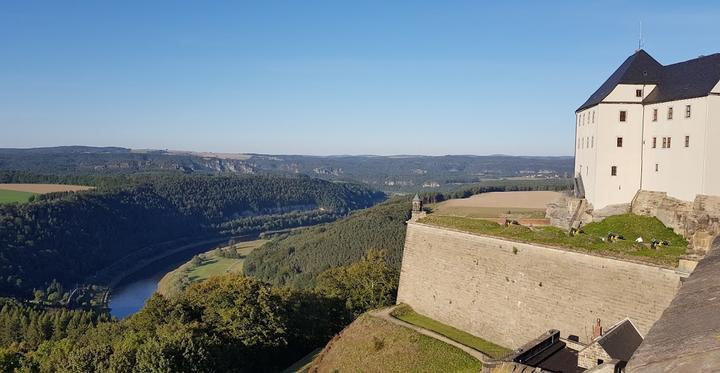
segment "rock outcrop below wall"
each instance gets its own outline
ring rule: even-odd
[[[398,296],[398,303],[407,303],[420,313],[437,320],[507,347],[516,348],[550,329],[559,329],[563,336],[576,335],[584,341],[590,341],[594,321],[599,317],[607,327],[628,316],[644,335],[671,301],[680,285],[680,274],[669,269],[541,246],[519,243],[410,222],[407,229]]]
[[[714,237],[720,234],[720,197],[698,195],[692,203],[669,197],[665,192],[639,191],[632,203],[632,212],[636,214],[654,216],[658,218],[662,223],[671,228],[677,233],[686,237],[696,251],[703,253],[708,250]]]

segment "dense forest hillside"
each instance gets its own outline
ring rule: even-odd
[[[409,197],[395,199],[371,208],[357,212],[342,220],[329,224],[299,231],[276,239],[264,245],[261,250],[255,250],[246,259],[244,269],[245,273],[279,285],[287,284],[304,287],[314,286],[316,278],[321,272],[330,268],[347,265],[360,259],[371,250],[380,250],[385,252],[388,263],[396,269],[400,266],[405,235],[405,222],[409,217],[411,207]],[[420,195],[426,203],[436,202],[456,198],[463,198],[482,193],[504,191],[531,190],[568,190],[572,185],[566,180],[521,180],[489,181],[473,184],[447,193],[424,193]]]
[[[304,177],[256,176],[135,176],[119,179],[91,192],[42,195],[32,203],[0,205],[0,294],[29,297],[33,288],[43,288],[53,279],[70,286],[83,280],[97,271],[146,246],[183,237],[255,233],[270,229],[279,229],[333,220],[353,210],[368,207],[384,199],[383,194],[356,184],[336,183]]]
[[[372,249],[385,251],[388,262],[398,269],[400,264],[405,234],[405,222],[409,217],[411,207],[408,199],[401,199],[385,203],[354,214],[349,217],[335,223],[303,230],[272,241],[264,245],[261,249],[253,251],[246,259],[244,269],[246,274],[280,285],[289,284],[302,287],[314,286],[317,275],[329,268],[343,266],[358,261]]]
[[[489,156],[456,155],[448,156],[326,156],[276,155],[248,154],[217,154],[159,150],[141,151],[121,148],[67,147],[24,149],[0,149],[0,171],[27,171],[35,173],[69,175],[104,174],[124,174],[156,172],[250,174],[302,174],[330,180],[357,181],[368,184],[380,190],[405,192],[421,190],[434,191],[448,191],[464,184],[490,179],[523,177],[540,179],[564,177],[573,173],[573,157],[543,157],[495,155]]]

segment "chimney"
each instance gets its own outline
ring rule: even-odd
[[[603,335],[603,328],[601,325],[601,321],[599,318],[596,320],[596,324],[593,327],[593,340]]]

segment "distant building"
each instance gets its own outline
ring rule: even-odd
[[[720,53],[664,66],[643,50],[637,50],[576,110],[576,144],[575,173],[578,190],[596,210],[612,205],[630,203],[639,190],[666,192],[669,196],[686,201],[693,201],[697,195],[720,195],[720,173],[716,172],[716,162],[720,162]]]

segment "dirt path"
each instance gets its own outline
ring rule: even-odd
[[[481,352],[457,342],[437,333],[417,326],[395,318],[389,314],[394,310],[396,306],[394,306],[368,312],[372,316],[377,317],[400,326],[411,329],[417,332],[458,348],[484,363],[489,360],[491,360],[491,358]]]

